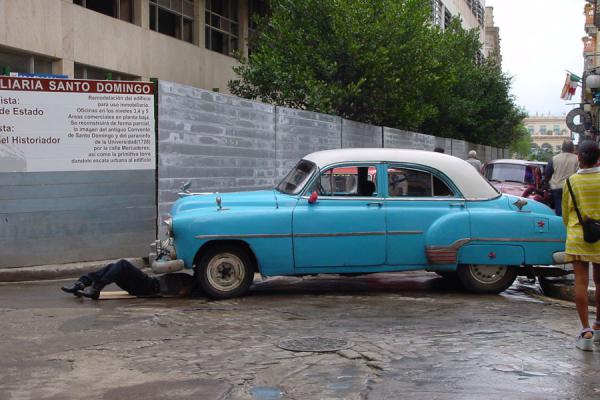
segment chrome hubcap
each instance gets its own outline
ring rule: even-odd
[[[506,275],[508,267],[503,265],[472,265],[469,267],[472,277],[477,281],[484,284],[493,284],[499,282]]]
[[[230,291],[234,290],[242,284],[245,276],[245,270],[243,261],[236,255],[229,253],[219,253],[211,259],[206,268],[207,279],[211,286],[220,291]]]

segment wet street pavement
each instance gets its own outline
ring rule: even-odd
[[[0,399],[248,399],[252,400],[311,399],[600,399],[600,351],[585,353],[573,347],[578,326],[574,305],[537,296],[530,288],[517,285],[500,295],[475,295],[464,293],[433,273],[380,274],[352,277],[277,278],[256,282],[249,297],[225,301],[210,301],[204,298],[92,300],[76,299],[57,290],[63,282],[0,284]],[[346,342],[346,348],[330,353],[292,352],[277,346],[284,340],[314,337],[303,343],[315,347],[333,342]]]

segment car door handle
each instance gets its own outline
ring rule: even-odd
[[[382,207],[383,205],[383,203],[381,202],[368,202],[367,205],[367,207],[377,206],[378,207]]]
[[[451,203],[450,202],[449,207],[463,207],[466,205],[463,203]]]

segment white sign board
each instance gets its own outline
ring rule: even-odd
[[[154,87],[152,83],[141,82],[72,80],[10,77],[0,76],[0,173],[21,171],[32,172],[63,171],[110,170],[155,169],[155,158]]]

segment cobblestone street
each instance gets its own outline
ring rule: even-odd
[[[541,297],[518,284],[501,295],[480,296],[463,293],[434,274],[433,273],[380,274],[350,278],[344,277],[279,278],[256,282],[250,296],[230,301],[209,301],[203,298],[183,299],[131,299],[91,301],[73,298],[59,291],[60,281],[0,285],[0,399],[79,399],[83,398],[132,399],[344,399],[569,399],[597,398],[600,394],[597,372],[600,365],[600,350],[584,354],[573,346],[578,327],[574,305]],[[283,339],[317,337],[348,340],[351,347],[332,353],[292,352],[277,347]]]

